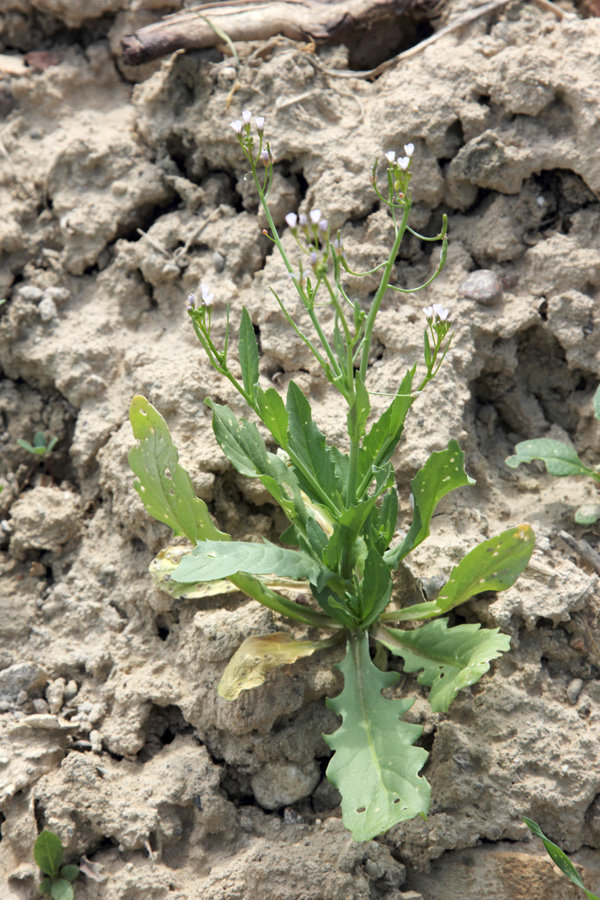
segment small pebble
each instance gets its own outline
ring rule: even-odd
[[[43,136],[43,131],[39,128],[35,127],[29,130],[29,137],[34,140],[40,140]]]
[[[18,290],[18,294],[23,300],[36,302],[41,300],[43,296],[43,291],[35,285],[28,284],[21,286]]]
[[[102,738],[100,732],[95,729],[89,732],[89,737],[91,744],[91,748],[94,753],[101,753],[102,749]]]
[[[365,871],[367,875],[371,878],[376,879],[381,878],[385,874],[383,869],[380,864],[375,861],[371,859],[367,859],[365,863]]]
[[[214,251],[212,255],[212,260],[214,268],[217,273],[221,273],[225,267],[225,257],[218,251]]]
[[[575,678],[568,685],[566,690],[567,696],[571,704],[575,705],[583,687],[583,680],[579,678]]]
[[[47,297],[59,304],[67,301],[70,297],[70,292],[66,287],[52,286],[44,289],[44,297]]]
[[[66,690],[65,679],[61,677],[50,682],[46,689],[45,694],[49,707],[51,713],[56,714],[61,710],[64,701]]]
[[[66,685],[64,692],[64,698],[67,702],[73,699],[76,695],[78,691],[78,686],[75,680],[71,679]]]
[[[49,714],[49,708],[47,702],[42,698],[37,698],[32,701],[32,705],[35,713],[42,714]]]
[[[471,272],[461,284],[459,288],[459,293],[462,298],[473,300],[483,306],[491,306],[495,305],[501,301],[503,296],[503,290],[501,281],[497,274],[491,270],[484,269]]]
[[[58,316],[56,305],[52,299],[46,296],[42,299],[38,305],[38,311],[43,322],[50,322],[56,320]]]

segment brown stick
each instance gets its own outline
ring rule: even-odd
[[[420,4],[424,0],[274,0],[230,0],[224,3],[207,3],[164,18],[160,21],[144,27],[132,34],[125,35],[122,40],[123,62],[128,65],[138,65],[180,49],[200,49],[214,46],[222,42],[208,22],[215,25],[233,41],[265,40],[276,35],[282,35],[296,41],[312,40],[322,42],[336,39],[349,28],[394,17]]]

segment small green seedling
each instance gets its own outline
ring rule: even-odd
[[[548,854],[555,864],[569,880],[582,890],[589,900],[600,900],[598,896],[587,890],[583,884],[574,866],[566,854],[555,844],[546,837],[537,823],[526,817],[521,817],[533,834],[541,839]]]
[[[44,432],[38,431],[34,433],[33,444],[21,438],[17,439],[17,444],[30,453],[35,456],[46,458],[50,455],[58,440],[58,437],[52,437],[47,445],[46,442],[46,437]]]
[[[541,460],[545,465],[548,473],[559,477],[584,475],[592,478],[600,486],[600,465],[593,468],[586,466],[580,459],[575,450],[563,442],[546,438],[526,440],[516,445],[515,454],[506,459],[506,464],[512,468],[516,468],[522,463],[529,463],[535,460]],[[585,525],[594,524],[600,517],[600,504],[592,503],[583,505],[576,510],[574,517],[577,523]],[[594,395],[594,410],[595,418],[600,421],[600,386]]]
[[[369,180],[380,203],[390,212],[393,237],[388,255],[369,273],[355,273],[348,265],[340,234],[332,238],[330,225],[318,209],[284,217],[290,232],[282,239],[273,221],[267,199],[275,165],[270,144],[264,140],[264,117],[255,117],[256,133],[252,132],[250,111],[232,125],[254,181],[268,225],[265,233],[279,253],[304,315],[292,314],[279,294],[272,290],[283,318],[313,356],[346,413],[347,440],[343,449],[329,442],[313,418],[309,399],[292,379],[285,400],[259,371],[260,351],[248,309],[240,309],[237,362],[228,364],[229,310],[221,318],[224,337],[216,343],[214,297],[206,283],[201,286],[201,299],[188,297],[188,313],[197,336],[212,366],[235,387],[264,430],[226,406],[208,399],[216,441],[239,474],[259,480],[289,520],[280,543],[235,541],[214,524],[205,503],[195,495],[189,474],[181,465],[164,418],[143,396],[134,397],[129,414],[137,444],[128,454],[137,490],[148,512],[193,544],[187,552],[168,550],[153,565],[154,578],[174,596],[208,596],[233,587],[285,617],[330,633],[321,640],[294,640],[285,632],[247,637],[225,670],[218,691],[227,701],[264,682],[269,671],[337,644],[347,649],[338,667],[344,678],[344,690],[327,704],[342,719],[338,730],[324,737],[333,752],[326,775],[342,794],[342,819],[356,841],[367,841],[397,824],[429,811],[430,784],[419,774],[429,754],[415,745],[424,728],[402,720],[413,701],[381,693],[400,682],[399,671],[383,671],[376,663],[391,651],[428,691],[433,712],[445,712],[460,690],[476,683],[509,645],[509,636],[476,624],[451,625],[450,611],[479,593],[509,589],[529,562],[535,540],[529,525],[519,524],[477,545],[457,564],[435,600],[402,596],[402,608],[391,608],[395,572],[404,568],[403,560],[428,537],[436,505],[451,491],[474,483],[464,469],[464,455],[455,439],[431,455],[411,482],[412,522],[398,535],[399,497],[392,463],[411,406],[439,372],[453,337],[449,312],[438,304],[424,308],[422,372],[417,360],[396,383],[382,414],[370,423],[377,372],[370,363],[376,317],[387,292],[412,293],[430,284],[443,268],[447,247],[447,219],[436,236],[422,237],[409,226],[412,143],[404,146],[404,156],[386,152],[383,177],[379,178],[380,159],[374,163]],[[420,286],[405,289],[392,282],[401,242],[407,233],[421,240],[441,242],[440,258],[432,275]],[[352,279],[379,272],[380,283],[368,307],[349,294]],[[372,642],[380,653],[371,657]]]
[[[44,830],[38,837],[34,846],[34,859],[44,876],[39,887],[40,893],[50,895],[53,900],[73,900],[74,894],[72,883],[77,877],[80,871],[79,867],[75,865],[61,865],[64,850],[60,838],[50,831]]]

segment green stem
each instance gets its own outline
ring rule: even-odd
[[[392,271],[408,222],[411,206],[410,200],[407,198],[401,222],[397,230],[395,240],[383,273],[382,279],[373,301],[366,322],[365,333],[360,368],[361,379],[366,382],[366,377],[373,329],[376,317],[390,280]]]

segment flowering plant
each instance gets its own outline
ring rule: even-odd
[[[286,631],[246,639],[229,664],[218,687],[220,695],[233,701],[241,691],[262,683],[269,670],[336,644],[346,644],[345,656],[338,666],[345,680],[342,692],[327,703],[343,720],[339,729],[325,738],[333,753],[326,776],[341,791],[343,820],[357,841],[367,840],[429,809],[430,787],[420,772],[427,758],[427,750],[415,746],[423,728],[400,720],[411,706],[410,700],[384,698],[381,692],[399,682],[398,671],[383,671],[380,654],[371,659],[371,641],[403,659],[405,672],[420,672],[418,682],[428,687],[432,711],[446,711],[459,690],[478,681],[509,644],[509,637],[476,624],[450,625],[447,613],[475,594],[508,589],[528,563],[535,541],[529,525],[518,525],[474,548],[453,570],[437,598],[411,604],[406,595],[393,603],[394,571],[428,535],[435,506],[451,490],[474,482],[465,472],[464,455],[455,439],[430,457],[412,481],[413,519],[406,532],[396,533],[399,499],[391,460],[401,439],[407,414],[419,393],[436,377],[451,344],[452,326],[449,313],[438,304],[425,308],[424,372],[417,377],[417,362],[408,370],[382,415],[370,424],[369,356],[375,320],[387,290],[411,293],[428,285],[442,270],[447,250],[446,217],[439,235],[424,238],[409,226],[412,144],[407,144],[401,157],[386,152],[385,186],[380,188],[378,160],[373,165],[370,184],[392,217],[395,238],[387,258],[370,271],[382,274],[368,312],[346,293],[344,277],[362,277],[349,267],[339,233],[332,239],[330,225],[318,209],[285,217],[299,252],[299,266],[293,266],[270,213],[268,199],[274,167],[273,151],[264,134],[264,120],[247,112],[231,125],[250,169],[268,223],[267,233],[279,252],[313,329],[309,335],[294,320],[276,291],[272,291],[288,324],[311,352],[333,390],[339,392],[347,408],[348,453],[330,445],[312,418],[310,402],[294,381],[290,381],[285,402],[275,388],[261,385],[258,345],[248,310],[242,308],[238,340],[239,378],[229,364],[229,308],[222,347],[212,338],[213,294],[202,284],[200,300],[188,297],[188,310],[195,332],[212,366],[235,387],[270,435],[271,451],[254,422],[236,416],[229,407],[210,400],[215,438],[239,474],[260,480],[290,521],[279,543],[234,541],[215,526],[203,501],[197,498],[161,416],[142,396],[133,399],[130,416],[137,445],[130,452],[130,464],[138,479],[134,484],[149,513],[191,541],[193,549],[170,556],[168,591],[179,596],[205,582],[214,585],[214,593],[236,589],[294,621],[329,632],[325,639],[296,641]],[[390,283],[401,242],[407,232],[426,241],[441,241],[442,253],[436,270],[423,285],[406,290]],[[318,313],[323,303],[331,309],[327,328]],[[409,623],[409,630],[390,627],[390,623]],[[299,602],[309,592],[314,603]]]

